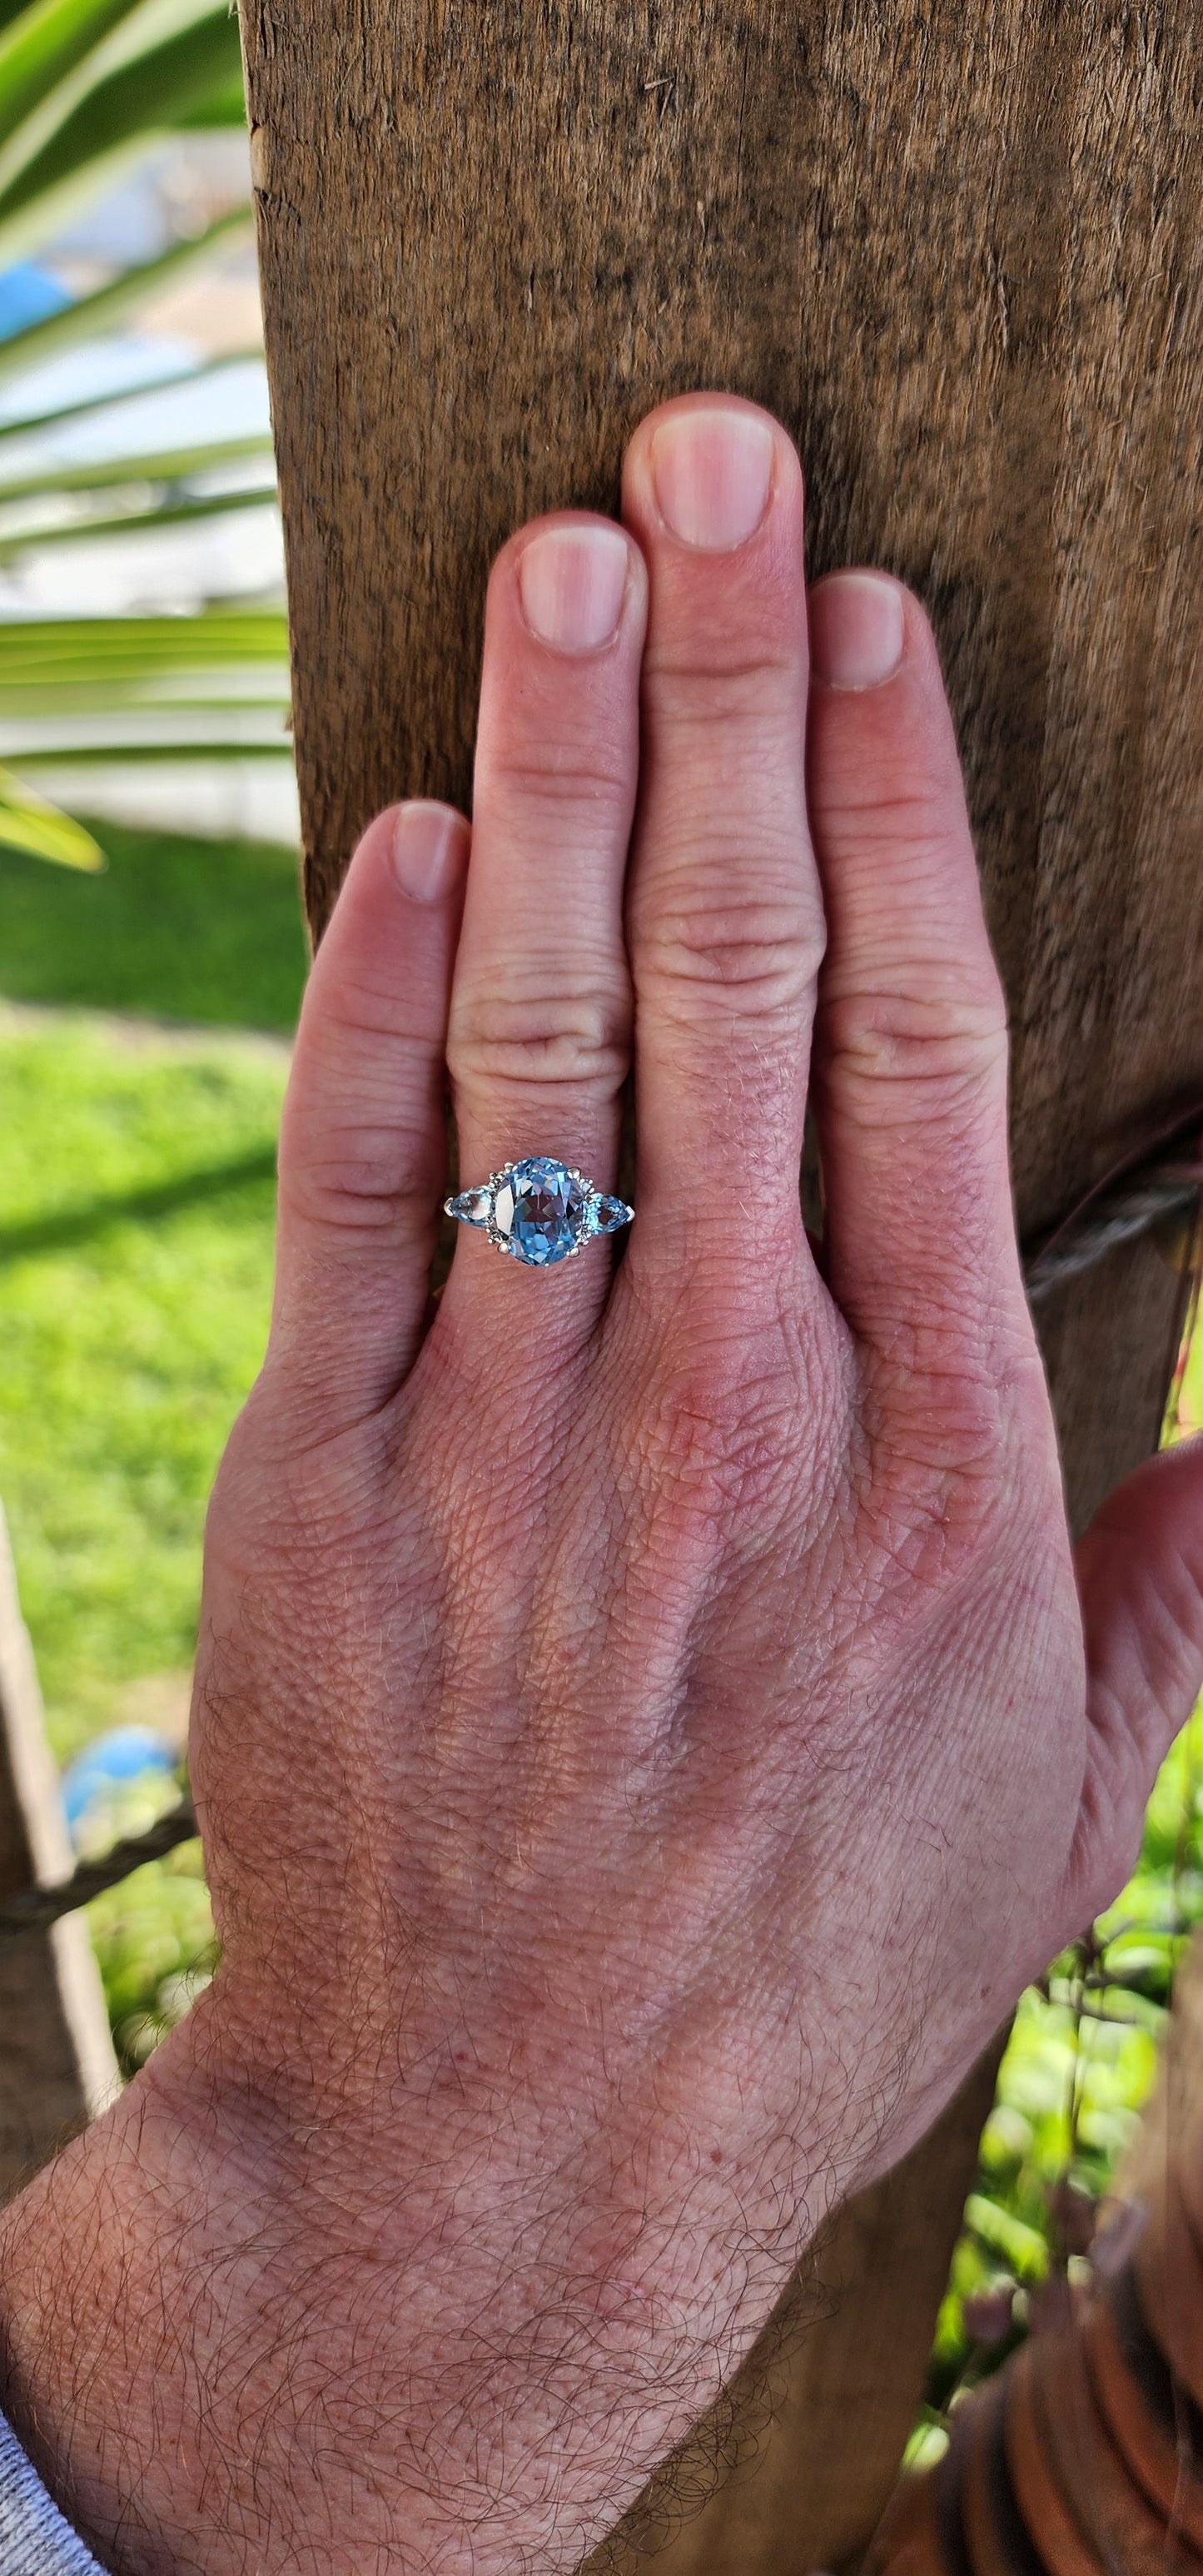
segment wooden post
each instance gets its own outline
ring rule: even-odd
[[[649,405],[674,391],[715,383],[766,402],[796,434],[808,472],[811,566],[884,562],[919,588],[935,618],[961,734],[990,918],[1013,1009],[1015,1186],[1023,1231],[1049,1223],[1139,1137],[1203,1087],[1203,962],[1200,450],[1203,434],[1203,22],[1184,0],[641,0],[241,0],[266,318],[288,556],[308,905],[319,934],[358,828],[389,797],[431,791],[467,803],[482,594],[490,555],[522,518],[554,505],[615,505],[623,439]],[[1155,1442],[1172,1349],[1177,1282],[1146,1240],[1049,1302],[1041,1321],[1076,1524]],[[763,2529],[744,2575],[799,2576],[846,2545],[852,2497],[868,2534],[885,2489],[854,2421],[809,2383],[810,2437],[826,2463],[828,2500]],[[949,2220],[972,2173],[971,2122],[956,2114],[933,2150],[942,2206],[873,2255],[875,2293],[930,2325],[941,2289]],[[858,2338],[864,2311],[849,2280],[842,2330]]]
[[[46,1933],[29,1933],[0,1946],[0,2199],[5,2198],[117,2092],[119,2082],[99,1975],[83,1919],[66,1917]],[[57,1884],[70,1875],[74,1862],[53,1762],[46,1742],[32,1649],[20,1613],[6,1523],[0,1509],[0,1907],[32,1886]]]

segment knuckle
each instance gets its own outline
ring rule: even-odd
[[[735,899],[720,892],[746,871],[730,856],[694,872],[693,882],[672,888],[640,922],[636,947],[636,985],[643,991],[654,989],[658,1009],[672,1011],[675,1001],[696,1011],[701,995],[708,1010],[725,993],[742,1016],[760,1021],[795,1021],[808,1007],[824,950],[823,924],[800,913],[796,890]]]
[[[733,1317],[725,1330],[713,1324],[686,1335],[659,1363],[632,1424],[630,1436],[637,1485],[646,1497],[654,1526],[671,1547],[693,1535],[721,1553],[748,1513],[757,1511],[780,1485],[787,1469],[788,1429],[797,1412],[797,1390],[781,1335],[761,1313]]]
[[[626,989],[564,989],[557,993],[538,985],[526,992],[508,981],[456,1000],[446,1056],[453,1084],[464,1089],[541,1086],[564,1087],[607,1101],[622,1087],[630,1062],[630,1008]]]
[[[583,745],[580,734],[566,739],[550,733],[503,750],[494,746],[488,763],[488,802],[502,830],[543,810],[558,816],[567,810],[597,808],[604,816],[629,804],[632,785],[629,762],[617,751],[609,758],[601,744]]]
[[[659,723],[711,730],[732,727],[751,737],[764,735],[767,724],[772,724],[778,753],[780,704],[788,696],[792,724],[797,727],[798,666],[796,652],[786,648],[744,649],[717,630],[708,640],[704,650],[688,654],[666,650],[645,654],[644,684],[653,718]]]
[[[439,1175],[428,1152],[414,1136],[388,1128],[366,1132],[358,1125],[343,1137],[337,1129],[328,1130],[303,1153],[282,1156],[278,1197],[282,1218],[294,1216],[313,1232],[343,1238],[408,1240],[435,1231]]]
[[[1059,1481],[1042,1405],[1040,1362],[1012,1330],[1009,1351],[998,1334],[986,1348],[953,1309],[934,1300],[924,1320],[897,1326],[889,1344],[874,1356],[862,1424],[865,1436],[859,1518],[880,1591],[896,1601],[907,1595],[920,1615],[924,1599],[962,1584],[968,1573],[1017,1567],[1035,1533],[1042,1530],[1047,1559],[1049,1534],[1059,1526]]]
[[[890,1114],[890,1093],[896,1093],[901,1114],[907,1091],[921,1087],[929,1109],[942,1109],[948,1114],[974,1106],[1005,1077],[1008,1047],[1006,1016],[1001,991],[983,986],[978,994],[940,994],[932,989],[844,991],[821,1000],[819,1034],[825,1078],[840,1083],[842,1111],[878,1125]]]

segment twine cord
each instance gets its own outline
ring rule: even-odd
[[[197,1821],[190,1796],[185,1795],[179,1803],[142,1832],[120,1840],[98,1859],[82,1862],[65,1882],[25,1889],[0,1910],[0,1944],[33,1932],[45,1932],[63,1916],[82,1907],[149,1861],[164,1858],[174,1847],[197,1834]]]
[[[1037,1244],[1023,1247],[1023,1275],[1030,1305],[1037,1305],[1063,1284],[1087,1272],[1116,1248],[1141,1236],[1160,1223],[1196,1210],[1203,1187],[1203,1102],[1196,1102],[1132,1155],[1114,1167]],[[57,1885],[27,1889],[0,1910],[0,1943],[49,1929],[58,1920],[119,1883],[147,1862],[160,1859],[198,1831],[192,1800],[188,1796],[141,1834],[122,1839],[100,1858],[81,1863],[71,1877]]]

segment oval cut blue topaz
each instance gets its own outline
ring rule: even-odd
[[[588,1189],[578,1176],[552,1157],[531,1157],[512,1165],[500,1178],[494,1196],[493,1223],[497,1236],[516,1257],[534,1266],[549,1266],[571,1255],[591,1230]]]

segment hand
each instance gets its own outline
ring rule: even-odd
[[[70,2511],[128,2576],[572,2566],[617,2517],[743,2354],[829,2204],[900,2153],[937,2111],[1030,1974],[1116,1890],[1134,1856],[1148,1780],[1203,1670],[1203,1472],[1190,1451],[1148,1469],[1087,1544],[1085,1644],[1044,1383],[1020,1281],[1005,1160],[1005,1030],[934,643],[917,601],[881,575],[836,575],[815,589],[806,608],[800,467],[787,437],[749,404],[701,395],[652,414],[626,458],[624,526],[562,514],[514,537],[490,581],[473,836],[443,807],[403,806],[374,822],[357,853],[308,988],[282,1136],[278,1291],[267,1365],[228,1447],[211,1515],[192,1765],[224,1958],[216,1983],[111,2114],[38,2182],[6,2222],[9,2402]],[[631,1048],[635,1051],[638,1214],[617,1269],[604,1243],[540,1276],[465,1232],[434,1320],[428,1304],[450,1067],[465,1183],[542,1150],[612,1186]],[[802,1227],[797,1180],[808,1085],[821,1139],[826,1221],[820,1268]]]

